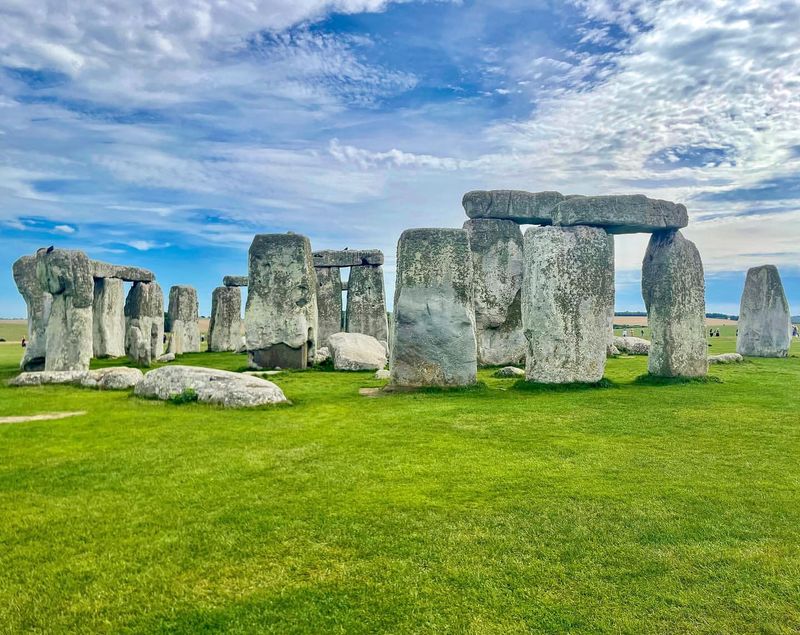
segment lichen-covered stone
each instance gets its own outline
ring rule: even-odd
[[[74,371],[87,370],[92,356],[92,305],[94,293],[94,284],[89,260],[83,252],[59,249],[39,249],[36,254],[36,268],[38,280],[43,288],[52,295],[52,304],[46,330],[46,348],[45,371]]]
[[[144,376],[141,370],[135,368],[121,367],[112,367],[102,369],[89,371],[80,381],[80,385],[84,387],[95,388],[101,390],[123,390],[133,388],[142,380]]]
[[[712,355],[708,357],[708,364],[712,365],[717,364],[725,365],[741,363],[744,361],[744,357],[738,353],[723,353],[725,354]]]
[[[614,238],[601,229],[588,227],[542,227],[527,229],[524,239],[524,266],[522,300],[523,329],[528,345],[526,360],[526,380],[544,383],[598,382],[602,378],[605,366],[607,346],[612,327],[614,307]]]
[[[476,329],[478,348],[478,363],[485,365],[507,365],[520,363],[525,358],[526,342],[522,330],[521,307],[521,290],[523,270],[523,239],[518,225],[511,220],[475,219],[464,222],[464,228],[469,235],[474,271],[474,294]]]
[[[460,229],[411,229],[403,232],[398,243],[397,272],[395,289],[391,362],[391,384],[397,386],[449,386],[475,384],[477,371],[477,350],[474,321],[472,260],[467,233]]]
[[[384,283],[384,275],[382,266],[378,265],[371,266],[351,267],[348,283],[346,321],[346,332],[351,333],[359,333],[371,336],[388,346],[388,327]]]
[[[789,307],[778,270],[773,264],[752,268],[748,270],[740,307],[738,325],[737,352],[744,356],[767,357],[787,357],[791,341],[791,319]]]
[[[14,263],[12,269],[15,283],[27,306],[27,345],[23,353],[23,357],[20,363],[20,368],[25,371],[44,371],[46,352],[46,328],[50,313],[53,296],[45,291],[36,274],[36,256],[30,255],[19,258]]]
[[[330,335],[342,331],[342,284],[340,271],[339,267],[316,267],[315,271],[317,283],[318,327],[318,346],[326,346]]]
[[[223,286],[234,287],[247,287],[249,282],[247,276],[224,276],[223,281]]]
[[[260,234],[255,236],[249,251],[248,293],[245,315],[245,327],[247,346],[251,365],[260,368],[304,368],[313,362],[318,333],[317,282],[312,261],[310,241],[305,236],[290,234]]]
[[[157,282],[136,282],[132,287],[127,296],[124,310],[126,321],[126,354],[137,364],[147,366],[163,354],[164,326],[163,293]]]
[[[699,252],[693,242],[688,240],[677,230],[655,232],[651,237],[643,262],[642,277],[642,294],[648,313],[648,324],[651,330],[651,343],[648,361],[648,370],[651,375],[666,377],[701,377],[707,375],[707,343],[705,335],[705,291],[703,265]]]
[[[351,371],[364,370],[375,370],[385,368],[387,361],[387,350],[385,342],[380,342],[372,336],[359,333],[340,332],[333,334],[329,337],[329,346],[335,369]]]
[[[125,318],[124,314],[125,292],[123,280],[118,278],[94,278],[93,318],[93,356],[98,358],[113,357],[121,357],[125,355]]]
[[[212,304],[208,335],[208,349],[213,352],[236,351],[241,339],[242,326],[241,313],[241,288],[230,286],[216,287],[212,293]]]
[[[617,355],[621,352],[630,355],[649,355],[651,344],[649,340],[631,336],[614,336],[611,344],[617,351]]]
[[[557,205],[553,213],[553,223],[562,226],[572,226],[581,225],[602,227],[609,233],[614,234],[637,233],[641,232],[650,233],[667,229],[679,229],[688,226],[688,214],[685,206],[667,201],[649,198],[643,195],[610,195],[606,196],[572,196]]]
[[[155,275],[150,271],[139,267],[120,265],[116,265],[92,259],[91,264],[93,277],[98,278],[111,278],[129,282],[151,282],[155,279]]]
[[[313,252],[313,263],[315,267],[351,267],[372,265],[375,266],[384,264],[384,254],[379,250],[322,250]]]
[[[463,197],[462,204],[468,217],[474,219],[486,219],[491,218],[512,221],[523,224],[541,224],[548,225],[552,223],[553,211],[557,205],[565,199],[564,195],[556,191],[530,192],[515,190],[498,190],[484,191],[480,190],[466,193]]]
[[[199,308],[196,288],[186,285],[175,285],[170,288],[167,319],[169,324],[167,329],[171,334],[170,344],[173,348],[171,352],[178,354],[200,352],[200,338],[198,318]]]
[[[525,370],[512,366],[507,366],[502,368],[501,368],[494,372],[493,376],[499,378],[525,378]]]

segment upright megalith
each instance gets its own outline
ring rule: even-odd
[[[528,228],[524,237],[524,265],[522,289],[522,317],[524,333],[527,342],[526,379],[533,382],[556,383],[597,382],[602,378],[606,360],[606,350],[613,324],[614,302],[614,239],[602,229],[582,226],[572,227],[553,227]]]
[[[342,285],[340,267],[317,267],[315,270],[317,282],[318,326],[318,336],[317,340],[320,347],[327,346],[329,336],[342,331]]]
[[[304,368],[313,361],[318,334],[317,284],[309,238],[297,234],[257,234],[249,248],[248,289],[245,316],[246,343],[251,364],[256,367]]]
[[[791,320],[789,307],[778,270],[773,264],[752,268],[748,270],[740,307],[740,312],[738,324],[737,352],[744,356],[767,357],[787,357],[791,341]]]
[[[198,319],[199,308],[196,288],[186,285],[175,285],[170,288],[167,318],[168,322],[167,330],[171,333],[170,351],[179,354],[200,351],[200,337]]]
[[[236,351],[240,344],[242,327],[241,316],[241,291],[239,287],[222,286],[214,289],[212,293],[212,305],[208,336],[208,349],[213,352]]]
[[[384,284],[383,268],[379,265],[368,265],[351,268],[348,282],[346,320],[346,332],[351,333],[359,333],[371,336],[388,346],[389,337]]]
[[[15,282],[19,291],[26,303],[27,311],[27,344],[19,367],[24,371],[41,371],[45,369],[46,347],[46,329],[52,302],[52,297],[43,287],[36,274],[36,257],[32,255],[20,257],[14,264],[12,269]]]
[[[707,374],[707,344],[705,334],[705,292],[703,266],[699,252],[693,242],[687,240],[678,230],[668,230],[655,233],[651,236],[643,262],[642,277],[642,294],[648,314],[648,323],[652,333],[648,361],[648,369],[651,375],[666,377],[701,377]]]
[[[523,269],[523,238],[518,225],[510,220],[488,219],[474,219],[465,222],[463,227],[469,235],[474,273],[474,295],[476,330],[479,365],[507,365],[520,363],[525,357],[526,342],[522,329],[521,306],[521,293]]]
[[[126,321],[126,353],[134,362],[145,366],[149,365],[163,353],[164,325],[163,294],[160,285],[156,282],[135,282],[127,296],[124,309]]]
[[[403,232],[398,242],[396,283],[394,303],[394,330],[390,365],[392,385],[413,387],[426,386],[456,386],[476,383],[477,355],[473,299],[473,268],[467,232],[461,229],[411,229]]]
[[[124,314],[125,292],[123,279],[113,278],[94,278],[93,308],[93,355],[98,358],[111,357],[121,357],[125,355],[125,318]]]
[[[93,351],[92,338],[92,309],[94,286],[90,263],[86,255],[79,251],[48,248],[38,250],[36,254],[36,270],[38,279],[43,289],[52,295],[52,303],[46,330],[46,348],[45,371],[73,371],[88,370]]]

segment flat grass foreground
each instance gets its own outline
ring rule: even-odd
[[[399,393],[373,398],[358,396],[359,388],[382,386],[370,373],[296,372],[273,377],[295,405],[247,411],[139,400],[127,392],[102,392],[59,386],[11,389],[4,382],[15,373],[21,349],[9,343],[0,347],[0,416],[86,411],[85,416],[0,425],[0,632],[52,632],[499,633],[798,633],[800,623],[800,349],[790,358],[711,367],[719,382],[658,384],[635,379],[646,372],[646,358],[609,359],[606,388],[524,389],[483,369],[480,387],[452,392]],[[244,356],[202,353],[184,356],[180,362],[241,370]],[[733,350],[731,337],[714,339],[712,353]]]

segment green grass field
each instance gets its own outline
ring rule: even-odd
[[[0,416],[85,410],[87,414],[69,419],[0,425],[0,632],[125,632],[492,633],[798,633],[800,623],[800,349],[784,360],[754,360],[739,366],[711,367],[719,382],[652,385],[635,379],[646,371],[646,358],[622,357],[608,361],[609,388],[525,389],[481,370],[482,386],[467,390],[360,397],[358,388],[381,385],[370,373],[296,372],[274,377],[295,405],[245,411],[137,400],[129,394],[53,386],[13,389],[5,386],[21,355],[18,344],[0,344]],[[185,355],[181,362],[241,369],[244,357],[230,354]],[[734,350],[733,337],[713,338],[712,353]]]

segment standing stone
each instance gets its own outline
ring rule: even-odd
[[[232,287],[222,286],[214,289],[212,293],[212,306],[208,337],[208,350],[215,352],[236,351],[240,343],[242,326],[241,317],[241,291],[239,287]]]
[[[388,325],[385,296],[383,268],[379,265],[369,265],[351,268],[348,283],[346,321],[346,332],[351,333],[359,333],[369,335],[388,346]]]
[[[14,280],[20,293],[26,302],[27,310],[27,344],[19,367],[24,371],[43,371],[45,367],[46,347],[46,329],[51,309],[52,296],[44,290],[36,274],[36,257],[31,255],[19,258],[12,266]]]
[[[137,364],[148,366],[163,353],[164,323],[163,300],[163,293],[157,282],[135,282],[127,296],[124,310],[126,321],[126,354]]]
[[[170,351],[179,354],[194,352],[200,352],[200,337],[198,321],[199,306],[196,289],[186,285],[175,285],[170,288],[167,319],[169,323],[168,329],[171,334]]]
[[[525,356],[526,342],[522,329],[521,306],[521,294],[523,267],[523,239],[518,225],[511,220],[477,219],[464,222],[464,228],[469,235],[474,271],[474,292],[476,332],[478,347],[478,363],[485,365],[507,365],[520,363]]]
[[[317,282],[318,326],[319,331],[317,340],[319,346],[327,346],[329,336],[342,331],[342,283],[339,267],[317,267],[315,270]]]
[[[306,368],[309,363],[313,363],[318,332],[317,281],[312,262],[310,239],[300,235],[290,233],[286,234],[257,234],[249,248],[248,291],[245,314],[246,343],[251,364],[256,367]]]
[[[789,307],[778,270],[773,264],[752,268],[748,270],[740,307],[740,312],[738,324],[737,352],[744,356],[767,357],[787,357],[791,341],[791,320]]]
[[[93,348],[94,356],[98,358],[113,357],[121,357],[125,355],[125,319],[124,312],[125,292],[123,279],[114,278],[94,278],[93,318]]]
[[[528,344],[526,359],[526,380],[548,383],[598,382],[603,377],[609,334],[612,328],[614,308],[614,239],[601,228],[578,227],[535,227],[527,230],[524,239],[524,265],[522,293],[522,315],[524,334]]]
[[[474,384],[476,380],[477,362],[473,298],[473,277],[472,262],[467,232],[461,229],[411,229],[403,232],[398,243],[397,272],[394,305],[394,332],[390,368],[392,386],[454,386]]]
[[[707,374],[707,343],[705,333],[705,292],[703,267],[700,255],[694,243],[684,238],[680,231],[670,230],[655,233],[651,236],[643,262],[642,277],[642,294],[648,314],[648,323],[652,333],[648,361],[648,369],[651,375],[665,377],[701,377]]]
[[[92,307],[94,286],[89,259],[83,252],[51,248],[38,250],[36,256],[36,271],[41,286],[52,295],[52,305],[46,329],[46,348],[45,371],[77,371],[88,370],[92,354]]]

